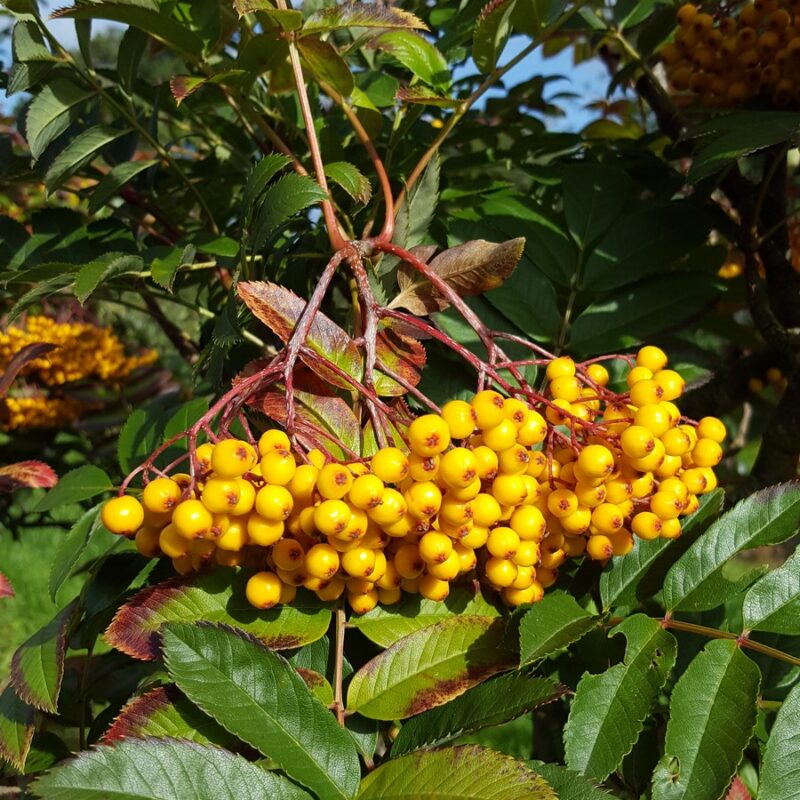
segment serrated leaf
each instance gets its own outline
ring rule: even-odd
[[[196,92],[198,89],[207,84],[223,84],[231,78],[235,78],[247,74],[245,70],[235,69],[230,69],[219,72],[211,76],[204,77],[187,75],[177,75],[172,77],[169,82],[170,90],[178,106],[188,97]]]
[[[491,0],[482,10],[478,17],[473,35],[472,55],[476,65],[481,72],[488,73],[495,69],[498,60],[506,44],[511,31],[511,17],[516,4],[516,0]]]
[[[170,624],[162,634],[165,664],[179,688],[197,705],[233,733],[265,754],[290,777],[312,790],[321,798],[350,798],[356,791],[360,772],[358,756],[352,739],[329,711],[311,692],[291,665],[257,641],[222,627]]]
[[[511,275],[522,256],[526,240],[519,238],[497,244],[481,240],[469,241],[444,251],[433,258],[428,265],[431,272],[444,281],[461,296],[478,295],[498,287]],[[398,271],[398,285],[401,293],[390,302],[389,308],[403,307],[420,316],[443,310],[451,304],[426,277],[407,263],[402,263]]]
[[[609,800],[612,796],[596,786],[583,776],[560,765],[535,761],[529,761],[529,766],[544,778],[555,791],[559,800]]]
[[[73,283],[73,275],[69,273],[65,274],[60,274],[41,282],[33,287],[18,298],[14,305],[8,313],[7,320],[9,324],[15,320],[26,310],[32,305],[56,293],[62,289]]]
[[[718,489],[701,498],[699,509],[684,521],[681,536],[678,540],[659,539],[648,541],[637,541],[635,547],[627,556],[614,558],[602,573],[600,580],[600,590],[604,611],[614,606],[632,605],[657,593],[662,587],[663,577],[671,566],[708,527],[721,512],[725,491]]]
[[[505,621],[490,617],[460,615],[419,630],[397,641],[361,668],[353,677],[348,688],[347,708],[373,719],[389,720],[406,718],[443,704],[494,674],[512,668],[515,662],[514,655],[504,648]]]
[[[398,89],[395,96],[398,101],[402,103],[429,105],[441,108],[456,108],[460,102],[459,100],[450,96],[438,93],[428,87],[420,85],[403,87]]]
[[[557,796],[542,778],[519,761],[491,750],[472,745],[467,745],[434,751],[412,754],[388,761],[367,775],[362,782],[356,800],[420,800],[425,797],[434,800],[534,800],[557,800]]]
[[[98,125],[85,131],[72,140],[69,145],[57,155],[46,172],[45,183],[48,193],[52,193],[68,179],[98,156],[102,150],[110,144],[128,133],[128,129],[119,130],[105,125]]]
[[[360,440],[361,430],[357,419],[350,406],[341,397],[317,395],[296,390],[295,394],[296,404],[295,433],[300,443],[310,448],[321,447],[337,458],[344,460],[351,458],[353,453],[360,454]],[[285,392],[278,390],[254,396],[247,402],[284,426],[288,419]]]
[[[437,208],[439,197],[440,171],[440,161],[438,154],[433,157],[417,182],[409,193],[407,202],[397,211],[396,220],[394,242],[409,250],[421,244],[425,239]]]
[[[102,282],[109,279],[125,273],[143,271],[144,263],[140,256],[112,253],[106,253],[101,257],[88,263],[80,269],[75,278],[74,292],[77,298],[83,304]]]
[[[12,37],[12,47],[15,62],[25,63],[30,62],[53,62],[58,60],[48,48],[40,30],[35,22],[28,20],[20,20],[14,25]]]
[[[70,576],[94,533],[102,527],[99,516],[101,505],[96,505],[77,520],[55,550],[48,582],[50,597],[54,602],[59,589]]]
[[[270,180],[282,170],[291,163],[291,159],[283,154],[273,153],[264,156],[251,170],[244,188],[242,199],[242,209],[245,216],[249,215],[257,202],[262,196]]]
[[[513,18],[513,22],[515,30],[533,37],[538,35],[542,29],[556,20],[564,11],[566,5],[566,0],[518,0]]]
[[[283,31],[295,31],[301,28],[303,21],[302,12],[292,9],[278,9],[268,0],[234,0],[234,5],[240,18],[248,13],[260,13],[276,23]]]
[[[23,487],[32,488],[52,488],[58,481],[58,477],[52,468],[43,462],[34,460],[17,462],[0,467],[0,493],[7,493]]]
[[[10,598],[15,596],[15,592],[9,578],[0,571],[0,599]]]
[[[22,772],[32,742],[34,731],[34,708],[20,700],[12,685],[8,684],[0,692],[0,758],[9,762],[18,770]]]
[[[125,800],[263,800],[311,800],[309,795],[280,775],[265,770],[239,756],[217,747],[167,739],[122,740],[113,746],[99,746],[55,767],[34,783],[33,792],[44,800]]]
[[[354,87],[354,78],[346,61],[341,57],[336,49],[331,43],[314,36],[307,36],[297,40],[297,47],[305,62],[317,80],[331,85],[342,97],[349,97]]]
[[[92,91],[81,88],[65,78],[57,78],[42,89],[34,98],[28,110],[26,120],[26,135],[33,158],[38,160],[51,142],[66,130],[72,121],[77,118],[82,104],[93,95]]]
[[[89,213],[94,214],[111,199],[118,194],[120,190],[140,173],[159,163],[156,159],[155,160],[127,161],[116,165],[102,178],[94,189],[89,199]]]
[[[725,600],[717,590],[723,567],[729,558],[742,550],[780,543],[790,538],[797,530],[800,523],[800,484],[785,483],[759,491],[743,500],[716,521],[689,549],[666,574],[663,591],[664,603],[667,609],[703,610],[713,608]]]
[[[389,53],[422,81],[434,87],[446,87],[450,85],[451,79],[446,60],[435,46],[431,44],[419,34],[406,30],[394,30],[379,35],[371,40],[369,44],[371,48],[383,50]]]
[[[84,465],[68,472],[61,478],[57,485],[48,492],[40,501],[35,508],[36,512],[48,511],[60,505],[66,505],[88,499],[113,488],[113,484],[107,474],[101,469],[93,465]]]
[[[225,569],[217,569],[212,572],[187,579],[173,579],[144,589],[119,608],[104,636],[108,644],[137,659],[152,660],[159,656],[159,632],[164,623],[206,621],[225,624],[249,633],[269,647],[277,650],[295,648],[316,640],[325,634],[330,620],[330,609],[314,596],[301,591],[293,604],[259,612],[247,602],[244,589],[249,574]]]
[[[386,648],[417,630],[436,624],[446,619],[461,615],[492,617],[499,617],[499,612],[487,602],[480,591],[476,591],[472,586],[453,587],[446,601],[440,602],[425,599],[421,595],[405,594],[398,603],[385,606],[380,605],[368,613],[351,618],[350,623],[369,639],[382,647]]]
[[[556,653],[579,639],[597,625],[597,619],[583,610],[571,596],[563,592],[558,591],[547,594],[542,600],[531,607],[521,619],[519,629],[521,666],[527,665]]]
[[[394,28],[427,30],[425,23],[412,13],[393,7],[371,2],[346,2],[339,5],[316,10],[308,18],[303,25],[302,31],[303,35],[328,32],[348,27],[381,28],[390,29]]]
[[[100,741],[104,744],[110,744],[126,738],[169,738],[186,740],[202,744],[215,744],[227,747],[236,746],[237,739],[194,705],[174,686],[160,686],[132,699],[121,710]]]
[[[395,330],[390,320],[385,320],[378,332],[376,351],[380,363],[384,365],[413,386],[417,385],[421,378],[420,370],[424,367],[427,357],[425,348],[419,340]],[[406,392],[405,386],[379,371],[375,378],[375,389],[379,395],[403,396]]]
[[[564,168],[562,181],[563,191],[564,212],[569,230],[578,245],[585,248],[605,233],[619,217],[629,200],[633,190],[633,182],[622,169],[598,164],[571,164]]]
[[[597,675],[585,672],[578,685],[564,732],[566,763],[572,769],[601,783],[617,769],[636,742],[656,698],[668,679],[677,655],[677,644],[673,635],[664,629],[658,620],[638,614],[624,620],[610,632],[611,636],[623,634],[627,641],[624,661]]]
[[[261,206],[253,221],[251,230],[252,248],[258,252],[279,228],[296,214],[325,199],[326,194],[311,177],[290,173],[269,186],[264,193]]]
[[[121,470],[124,474],[128,473],[142,461],[163,441],[163,433],[170,410],[162,403],[155,401],[146,404],[133,411],[124,423],[117,439],[117,454]]]
[[[273,283],[249,281],[238,284],[237,292],[253,314],[271,329],[284,343],[288,342],[297,323],[306,306],[306,301],[290,291]],[[322,313],[316,313],[304,344],[319,355],[330,361],[355,379],[360,380],[362,372],[361,356],[357,346],[346,332]],[[318,374],[338,387],[352,389],[351,384],[309,358],[305,363]]]
[[[20,699],[36,708],[53,713],[57,711],[57,704],[63,678],[64,660],[67,644],[66,637],[77,607],[77,598],[56,615],[53,620],[27,640],[16,650],[12,659],[11,672],[11,681]]]
[[[372,195],[372,191],[369,181],[353,164],[346,162],[333,162],[325,164],[324,170],[327,177],[338,185],[348,193],[352,199],[359,203],[364,204],[368,203]]]
[[[779,567],[770,571],[750,588],[745,596],[742,611],[744,630],[758,630],[793,635],[800,635],[800,549],[798,549]]]
[[[52,18],[69,18],[78,20],[91,19],[103,19],[133,26],[145,32],[186,58],[193,60],[199,57],[203,51],[203,40],[186,25],[155,9],[124,2],[78,2],[74,7],[58,9],[52,14]]]
[[[175,278],[179,270],[194,263],[197,251],[195,244],[189,244],[182,248],[175,248],[166,256],[162,258],[155,258],[150,266],[152,280],[159,285],[171,292]]]
[[[758,791],[758,800],[798,800],[800,796],[800,686],[795,686],[784,700],[773,725],[763,754]]]
[[[563,691],[553,680],[528,676],[521,673],[512,673],[481,683],[444,705],[413,717],[404,723],[392,746],[391,754],[393,758],[418,749],[436,747],[467,733],[508,722],[534,709],[559,697]]]
[[[756,665],[743,654],[735,642],[728,640],[715,640],[708,643],[703,652],[692,661],[673,689],[670,705],[670,715],[666,733],[665,752],[653,775],[653,800],[719,800],[728,787],[755,726],[760,674]]]

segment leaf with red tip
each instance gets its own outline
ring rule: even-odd
[[[176,105],[180,105],[182,101],[194,93],[202,86],[208,84],[217,84],[224,83],[227,79],[246,74],[245,70],[225,70],[210,77],[206,77],[183,75],[177,75],[172,77],[169,83],[171,92],[176,101]]]
[[[271,329],[284,343],[288,342],[299,319],[306,307],[306,301],[289,290],[270,282],[242,282],[237,287],[238,294],[255,316]],[[314,352],[357,380],[361,380],[362,372],[361,356],[355,343],[345,331],[321,312],[317,312],[311,325],[305,344]],[[302,357],[306,364],[319,375],[338,387],[352,389],[351,385],[313,358]]]
[[[15,592],[11,583],[7,576],[0,572],[0,599],[4,598],[13,597],[15,596]]]
[[[58,346],[52,344],[39,342],[30,344],[23,347],[11,358],[0,378],[0,397],[4,396],[8,390],[16,376],[27,364],[51,351]]]
[[[22,487],[33,488],[52,488],[58,481],[58,476],[50,466],[43,462],[34,460],[13,463],[0,468],[0,493],[10,492]]]
[[[395,373],[413,386],[417,385],[420,379],[420,369],[426,364],[426,352],[424,347],[418,339],[406,335],[395,329],[391,323],[384,326],[378,335],[376,349],[379,360]],[[375,380],[375,389],[380,396],[399,396],[406,393],[406,389],[392,378],[382,373],[377,373]]]
[[[101,744],[111,744],[124,738],[132,737],[141,738],[147,737],[183,739],[203,744],[212,743],[229,748],[236,743],[237,739],[194,705],[175,686],[161,686],[131,700],[124,706],[102,738]]]
[[[34,733],[34,708],[22,702],[11,685],[7,685],[0,693],[0,759],[10,762],[18,770],[22,772]]]
[[[409,29],[428,30],[426,24],[412,13],[387,5],[371,2],[349,2],[320,9],[311,14],[303,25],[302,34],[323,33],[347,27],[358,27],[392,29]]]
[[[461,296],[478,295],[500,286],[513,272],[523,253],[525,240],[521,237],[497,244],[482,240],[472,240],[447,250],[434,257],[427,266],[430,271],[443,280]],[[389,308],[403,307],[420,316],[443,310],[451,305],[422,273],[404,262],[398,270],[398,285],[401,293],[391,301]]]
[[[39,709],[53,713],[57,711],[57,704],[64,672],[64,660],[67,643],[67,635],[78,607],[78,600],[75,599],[52,619],[47,625],[32,636],[16,650],[12,659],[11,674],[11,681],[19,697],[25,702]]]
[[[361,454],[360,431],[358,422],[351,408],[342,398],[331,396],[323,396],[295,390],[296,411],[294,432],[301,444],[308,449],[319,448],[327,451],[336,458],[344,460]],[[285,393],[277,390],[257,396],[251,404],[276,421],[285,426],[288,418]]]
[[[330,609],[313,595],[300,591],[293,604],[262,611],[251,607],[245,596],[245,585],[250,573],[220,568],[205,574],[188,578],[177,578],[143,589],[118,610],[104,636],[107,643],[134,658],[147,661],[156,659],[160,654],[160,629],[166,622],[189,622],[204,621],[220,623],[248,632],[272,649],[279,650],[298,647],[321,638],[327,630],[330,619]]]
[[[430,88],[420,85],[399,88],[394,97],[400,102],[435,106],[442,108],[456,108],[459,104],[459,100],[446,95],[440,94]]]

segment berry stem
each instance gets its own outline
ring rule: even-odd
[[[344,609],[340,603],[335,610],[335,630],[334,673],[333,677],[334,685],[334,703],[338,723],[344,728],[345,722],[343,695],[343,674],[344,648],[346,628],[346,618]]]

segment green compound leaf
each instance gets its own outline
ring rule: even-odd
[[[556,792],[559,800],[609,800],[612,796],[597,787],[585,777],[560,765],[535,761],[531,761],[527,764],[536,772],[541,775]]]
[[[171,738],[191,741],[202,744],[214,744],[229,748],[234,747],[239,740],[194,705],[174,686],[160,686],[128,702],[122,709],[102,738],[102,743],[110,744],[126,738]]]
[[[800,800],[800,686],[795,686],[783,702],[770,732],[770,736],[763,754],[760,777],[758,800]]]
[[[362,616],[351,618],[350,623],[357,628],[369,639],[384,648],[388,647],[409,634],[457,615],[473,615],[489,617],[499,617],[499,612],[487,602],[480,591],[476,591],[472,586],[455,587],[444,602],[428,600],[418,595],[405,594],[399,603],[387,606],[379,606]]]
[[[470,689],[462,695],[439,707],[413,717],[404,723],[397,738],[393,743],[391,753],[393,758],[418,749],[436,747],[464,734],[510,721],[542,705],[558,698],[564,690],[550,679],[532,677],[519,673],[513,673],[489,680]]]
[[[311,692],[302,679],[290,664],[255,640],[223,626],[170,624],[162,635],[166,667],[178,686],[192,701],[226,728],[267,756],[290,777],[312,790],[321,798],[351,798],[357,789],[360,772],[358,757],[353,739],[329,711]]]
[[[74,291],[79,301],[84,304],[91,294],[97,289],[100,284],[109,279],[125,273],[140,272],[144,267],[144,262],[139,256],[116,253],[107,253],[102,256],[86,264],[80,269],[75,278]]]
[[[743,608],[743,627],[748,630],[760,630],[791,635],[800,635],[800,548],[785,561],[783,565],[769,572],[749,589],[744,599]]]
[[[34,734],[34,721],[35,711],[33,707],[23,702],[14,690],[13,686],[8,684],[0,692],[0,759],[6,760],[21,772],[24,767]]]
[[[451,78],[446,60],[439,50],[420,35],[412,31],[404,30],[394,30],[379,35],[370,42],[370,47],[383,50],[389,53],[421,80],[427,84],[436,87],[446,87],[450,84]]]
[[[171,579],[158,585],[145,588],[120,608],[106,631],[105,638],[108,644],[137,659],[152,660],[159,656],[159,630],[165,623],[206,621],[226,624],[250,634],[267,646],[277,650],[299,647],[321,638],[327,630],[330,620],[330,609],[314,596],[301,591],[291,605],[279,606],[267,611],[256,610],[246,601],[245,588],[249,573],[220,568],[206,574],[187,579]]]
[[[549,594],[527,611],[521,620],[519,629],[521,666],[525,666],[554,654],[576,641],[597,625],[597,619],[583,610],[571,596],[563,592],[554,592]]]
[[[657,593],[663,585],[663,577],[672,565],[707,528],[720,513],[724,498],[724,490],[718,489],[702,497],[699,509],[684,521],[681,536],[678,540],[655,539],[651,541],[637,541],[635,547],[627,556],[614,558],[602,573],[600,580],[600,591],[604,610],[617,606],[632,605]]]
[[[743,500],[716,521],[689,549],[675,564],[666,575],[663,591],[664,603],[667,609],[704,610],[716,607],[725,599],[720,587],[723,580],[722,570],[727,560],[742,550],[781,543],[791,537],[797,530],[800,523],[800,484],[785,483],[759,491]]]
[[[53,557],[51,570],[49,578],[49,587],[50,597],[54,602],[59,589],[70,576],[75,566],[88,545],[89,541],[96,531],[102,528],[100,517],[101,505],[97,505],[85,513],[73,526],[58,546]]]
[[[303,25],[302,34],[323,33],[349,27],[392,29],[418,29],[427,30],[426,24],[412,13],[373,2],[346,2],[338,5],[316,10],[310,15]]]
[[[107,474],[101,469],[93,465],[84,465],[65,474],[54,487],[44,496],[35,508],[36,512],[48,511],[58,506],[76,503],[112,489],[113,485]]]
[[[504,648],[505,621],[489,617],[461,615],[419,630],[396,642],[361,668],[352,678],[348,692],[347,708],[369,718],[384,720],[403,719],[443,704],[496,673],[510,669],[515,665],[514,656]]]
[[[558,800],[557,796],[542,778],[519,761],[491,750],[471,745],[432,751],[425,751],[390,760],[372,772],[362,781],[357,800],[459,800]]]
[[[33,787],[36,796],[46,800],[188,800],[309,800],[311,796],[281,776],[267,771],[239,756],[217,747],[173,740],[144,739],[121,741],[112,746],[97,747],[57,766],[36,781]]]
[[[491,72],[495,67],[511,32],[511,17],[516,4],[516,0],[500,0],[500,2],[490,2],[482,10],[477,20],[473,37],[472,55],[476,65],[483,73]]]
[[[51,193],[61,186],[69,178],[93,160],[109,144],[127,134],[129,129],[120,130],[103,125],[98,125],[87,130],[76,137],[53,161],[47,171],[45,178],[46,190]]]
[[[692,661],[672,691],[664,753],[653,775],[653,800],[719,800],[729,786],[755,725],[760,676],[757,666],[741,652],[735,642],[728,640],[716,640],[710,642],[701,654]]]
[[[333,162],[325,164],[324,170],[327,177],[347,192],[354,201],[363,204],[369,203],[372,193],[369,181],[352,163],[342,161],[340,162]]]
[[[25,702],[41,710],[55,713],[62,683],[68,631],[78,605],[79,600],[75,599],[52,619],[47,625],[32,636],[16,650],[12,659],[11,672],[11,681],[19,697]]]
[[[115,166],[102,178],[94,189],[89,200],[89,214],[95,214],[105,204],[119,193],[121,189],[138,175],[159,163],[156,159],[130,162],[123,162]]]
[[[62,134],[77,117],[81,106],[86,100],[93,96],[93,92],[79,87],[67,79],[58,78],[47,85],[35,96],[28,110],[26,120],[26,135],[33,159],[39,159],[52,141]]]
[[[331,43],[314,36],[309,36],[297,40],[297,47],[305,62],[313,74],[318,80],[331,85],[342,97],[348,97],[354,89],[354,78],[346,62]]]
[[[633,747],[653,704],[668,678],[676,660],[677,648],[675,639],[657,620],[638,614],[625,620],[611,631],[611,635],[623,634],[628,641],[623,662],[598,675],[585,673],[578,685],[564,733],[567,766],[601,783],[617,769]]]

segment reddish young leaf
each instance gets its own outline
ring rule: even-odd
[[[0,599],[4,598],[13,597],[15,596],[15,592],[11,583],[7,576],[0,572]]]
[[[237,287],[239,295],[254,315],[266,325],[285,343],[289,340],[297,322],[306,306],[306,301],[290,291],[271,282],[242,282]],[[362,375],[361,356],[357,346],[346,332],[319,311],[312,322],[306,342],[307,346],[321,357],[328,360],[353,378],[360,380]],[[322,377],[338,387],[352,389],[351,385],[314,359],[304,359],[309,367]]]
[[[416,86],[402,87],[396,92],[395,96],[398,101],[402,103],[412,103],[417,104],[430,105],[442,108],[456,108],[459,104],[459,100],[436,92],[429,88],[422,85],[416,85]]]
[[[22,487],[35,488],[52,488],[58,481],[58,476],[52,468],[43,462],[32,460],[14,463],[0,468],[0,493],[6,493]]]
[[[170,79],[169,84],[171,92],[176,101],[176,105],[180,105],[182,101],[199,89],[203,85],[207,82],[208,78],[184,75],[176,75]]]
[[[411,29],[428,30],[426,24],[412,13],[374,2],[348,2],[318,10],[311,14],[303,26],[303,36],[312,33],[322,33],[348,27],[361,27],[385,29]]]
[[[386,366],[413,386],[417,385],[421,377],[419,370],[426,364],[426,352],[424,347],[418,339],[403,334],[390,323],[384,326],[378,335],[376,348],[378,357]],[[405,388],[388,376],[379,373],[376,377],[376,390],[379,395],[399,396],[406,393]]]
[[[20,349],[11,359],[2,375],[0,375],[0,398],[5,395],[16,376],[23,367],[30,362],[42,356],[56,348],[57,346],[53,344],[40,342],[27,345]]]
[[[342,398],[330,396],[322,396],[301,391],[295,391],[296,409],[295,432],[301,444],[309,449],[319,447],[342,459],[352,458],[352,454],[337,446],[337,442],[359,455],[361,449],[359,424],[352,410]],[[287,410],[285,394],[278,389],[261,395],[253,405],[261,410],[268,416],[283,425],[287,423]],[[320,429],[329,432],[332,438],[319,433]]]
[[[447,250],[434,257],[428,265],[429,269],[448,284],[461,296],[477,295],[498,287],[511,275],[522,255],[525,243],[525,238],[516,238],[500,244],[491,243],[484,240],[472,240]],[[450,304],[421,272],[404,263],[398,269],[398,283],[401,293],[390,302],[389,308],[403,307],[420,316],[446,309]]]
[[[201,620],[226,624],[252,634],[268,647],[278,650],[298,647],[318,639],[326,632],[330,619],[330,609],[313,595],[300,592],[294,604],[274,608],[267,611],[256,611],[246,600],[244,587],[249,574],[220,568],[211,572],[187,578],[173,578],[155,586],[146,587],[119,608],[103,637],[108,644],[134,658],[147,661],[156,659],[160,654],[160,628],[166,622],[195,622]]]
[[[734,778],[734,779],[727,795],[726,796],[726,800],[752,800],[750,793],[738,776]]]

